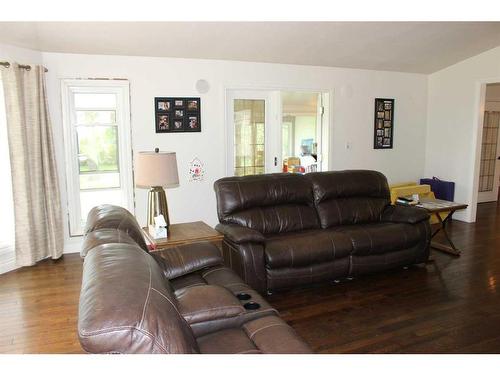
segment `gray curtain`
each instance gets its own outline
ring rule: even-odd
[[[20,266],[27,266],[47,257],[58,259],[63,253],[63,229],[60,196],[51,124],[48,109],[44,77],[44,68],[40,66],[32,66],[31,70],[21,68],[14,62],[9,68],[0,67],[5,98],[14,205],[15,227],[15,241],[16,263]]]

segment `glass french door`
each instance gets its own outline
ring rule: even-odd
[[[321,93],[307,92],[293,92],[262,90],[227,90],[226,95],[227,159],[227,176],[239,176],[281,172],[298,173],[304,173],[321,170],[321,155],[328,151],[320,144],[324,134],[323,121],[324,107]]]

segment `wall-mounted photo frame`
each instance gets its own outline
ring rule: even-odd
[[[156,133],[167,133],[190,132],[201,132],[201,99],[198,97],[155,97],[154,101],[155,111],[155,129]]]
[[[395,101],[394,99],[380,98],[375,98],[374,125],[374,149],[393,149],[394,124],[394,105]]]

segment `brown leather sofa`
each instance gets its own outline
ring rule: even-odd
[[[304,175],[294,174],[274,174],[223,178],[215,182],[214,187],[216,193],[219,224],[215,228],[224,234],[223,249],[226,263],[252,287],[261,292],[270,291],[302,284],[331,280],[413,264],[425,262],[429,256],[430,230],[427,211],[413,207],[391,206],[389,188],[385,176],[377,171],[351,170],[352,171],[317,172]]]
[[[140,228],[135,219],[128,211],[120,207],[105,205],[94,208],[89,214],[84,243],[81,254],[84,259],[83,276],[79,307],[78,328],[79,339],[84,350],[93,353],[310,353],[310,349],[278,315],[276,311],[254,290],[247,285],[231,270],[224,266],[220,250],[210,243],[187,245],[157,253],[149,253]]]

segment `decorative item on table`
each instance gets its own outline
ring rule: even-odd
[[[190,132],[201,132],[201,98],[185,97],[155,97],[155,118],[156,124],[155,129],[156,133],[167,133]]]
[[[168,235],[168,228],[170,224],[167,201],[164,187],[169,188],[179,186],[179,181],[176,157],[176,152],[161,152],[156,147],[154,152],[146,151],[137,152],[135,163],[135,183],[137,187],[144,188],[149,188],[148,199],[147,225],[148,230],[153,227],[154,231],[149,233],[154,237],[156,230],[155,218],[162,215],[165,222],[165,227]]]
[[[374,149],[393,149],[394,106],[394,99],[375,98],[374,141]]]

